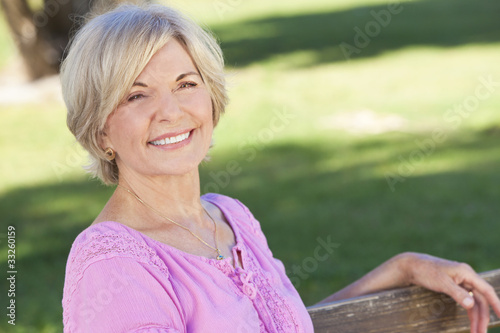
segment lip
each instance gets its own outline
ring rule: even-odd
[[[161,140],[167,138],[173,137],[190,132],[191,132],[195,129],[185,129],[176,132],[172,132],[166,133],[162,135],[157,137],[150,140],[148,140],[148,143],[155,141]]]
[[[163,134],[151,140],[149,140],[147,144],[151,147],[157,148],[163,150],[168,150],[177,149],[185,146],[191,142],[193,136],[194,130],[195,129],[191,129],[187,130],[183,130],[175,132],[171,132]],[[189,137],[186,139],[180,142],[170,144],[160,145],[153,145],[151,142],[163,139],[177,136],[186,133],[190,133]]]

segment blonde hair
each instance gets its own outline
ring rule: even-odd
[[[61,69],[61,79],[63,95],[67,108],[67,125],[79,143],[89,152],[90,164],[86,166],[87,171],[107,185],[118,183],[118,169],[115,161],[108,161],[101,145],[101,138],[107,118],[117,107],[152,57],[158,51],[173,37],[180,42],[191,56],[209,92],[212,102],[214,127],[216,125],[228,101],[225,87],[224,66],[222,52],[214,37],[190,20],[184,17],[174,9],[159,5],[136,5],[126,4],[90,19],[75,35]]]

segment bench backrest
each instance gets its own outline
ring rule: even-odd
[[[430,291],[420,287],[410,287],[381,292],[370,295],[308,308],[316,333],[334,332],[339,333],[382,332],[387,333],[396,332],[401,333],[424,332],[469,332],[469,321],[466,311],[448,296]],[[500,295],[500,269],[479,274],[495,288],[496,292]],[[500,319],[491,311],[490,328],[500,326]]]

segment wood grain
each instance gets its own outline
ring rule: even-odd
[[[430,291],[420,287],[411,287],[386,291],[370,295],[308,308],[316,333],[334,332],[339,333],[381,332],[388,333],[394,332],[403,333],[410,333],[417,332],[421,333],[452,332],[469,332],[469,321],[466,311],[448,296]],[[479,274],[495,288],[496,292],[500,295],[500,269]],[[490,328],[500,326],[500,319],[492,312],[490,312]]]

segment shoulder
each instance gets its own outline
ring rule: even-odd
[[[158,256],[155,251],[140,235],[140,233],[117,222],[102,222],[88,228],[78,235],[73,244],[70,252],[67,265],[76,270],[80,269],[88,264],[98,260],[120,257],[134,259],[140,262],[154,266],[160,270],[165,271],[166,267],[164,263]]]
[[[173,314],[180,314],[180,306],[170,283],[169,274],[166,265],[151,246],[138,233],[116,222],[103,222],[87,228],[75,239],[67,261],[63,298],[63,320],[66,331],[71,332],[82,327],[101,327],[98,331],[111,332],[118,321],[125,332],[125,327],[141,327],[146,323],[160,322],[166,313],[172,314],[170,327],[181,327],[182,317]],[[161,306],[153,305],[161,299]]]
[[[248,207],[238,200],[224,195],[212,193],[209,193],[202,196],[202,199],[207,201],[215,205],[220,209],[227,219],[237,223],[238,227],[255,235],[264,239],[265,239],[259,222],[250,211]]]
[[[242,214],[248,217],[253,217],[249,209],[238,200],[234,198],[220,194],[214,193],[207,193],[202,196],[202,199],[209,202],[234,214],[235,215]]]
[[[78,235],[73,244],[67,262],[66,269],[65,294],[70,295],[88,267],[98,262],[109,260],[118,261],[123,260],[128,261],[132,260],[138,263],[152,267],[157,270],[168,276],[168,270],[165,264],[148,244],[130,229],[119,223],[115,222],[103,222],[91,226]]]

